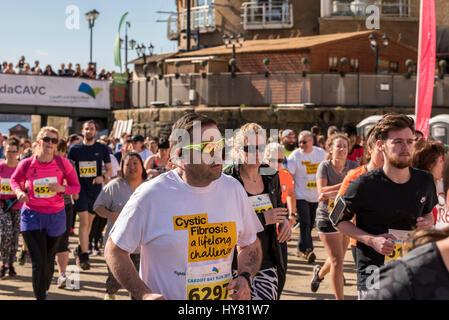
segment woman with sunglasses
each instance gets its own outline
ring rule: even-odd
[[[55,155],[56,149],[59,139],[59,131],[52,127],[43,127],[37,135],[37,141],[38,147],[35,155],[20,162],[11,179],[11,187],[20,202],[24,203],[21,213],[20,231],[28,247],[32,262],[32,279],[34,295],[39,300],[46,299],[54,271],[54,263],[59,241],[66,229],[66,215],[63,194],[77,194],[80,190],[80,186],[76,172],[69,160]],[[66,179],[67,185],[63,185]],[[21,186],[25,185],[26,189]]]
[[[0,164],[0,169],[1,189],[0,196],[1,200],[0,221],[0,254],[3,264],[0,270],[0,278],[6,277],[6,271],[12,277],[16,276],[14,264],[18,247],[18,242],[20,226],[20,210],[23,204],[18,202],[16,197],[10,186],[10,179],[19,163],[17,159],[19,148],[19,139],[11,138],[6,141],[5,151],[6,161]],[[14,201],[17,204],[13,205]]]
[[[266,144],[265,130],[257,124],[250,123],[242,126],[235,136],[234,145],[235,163],[223,172],[236,178],[244,187],[248,195],[249,200],[252,205],[257,216],[264,227],[264,231],[257,233],[262,245],[263,256],[261,268],[253,279],[251,289],[251,300],[279,300],[285,281],[285,269],[284,260],[280,244],[289,240],[291,236],[291,228],[286,217],[287,211],[281,200],[281,191],[278,172],[267,165],[262,163]]]

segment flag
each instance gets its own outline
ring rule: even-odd
[[[121,59],[120,40],[120,32],[122,25],[126,18],[128,14],[128,12],[126,12],[122,17],[120,21],[120,22],[117,35],[115,40],[114,47],[114,58],[115,66],[117,66],[121,68]]]
[[[416,95],[415,108],[416,120],[415,129],[421,131],[426,139],[427,138],[429,129],[429,123],[432,107],[435,72],[436,46],[436,28],[435,5],[435,0],[421,0],[420,17],[419,45],[418,48],[418,63],[417,74]]]

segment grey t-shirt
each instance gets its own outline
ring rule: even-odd
[[[359,167],[359,165],[357,162],[349,160],[346,161],[346,165],[341,175],[335,172],[333,168],[330,160],[324,160],[319,166],[317,172],[316,179],[327,179],[327,186],[332,186],[341,183],[349,170]],[[316,221],[328,221],[329,211],[329,200],[319,202],[318,207],[316,213]]]
[[[103,187],[93,206],[94,210],[100,206],[103,206],[107,209],[111,211],[120,213],[133,193],[132,189],[124,178],[116,178]],[[108,218],[106,232],[105,231],[104,242],[108,239],[111,228],[112,230],[113,222]],[[141,252],[139,248],[138,248],[135,253]]]

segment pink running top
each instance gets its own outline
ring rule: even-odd
[[[63,194],[51,192],[48,185],[55,182],[63,186],[64,178],[67,182],[65,194],[75,194],[80,192],[80,185],[78,180],[77,173],[68,159],[60,157],[62,163],[65,169],[63,173],[55,158],[50,162],[46,163],[37,161],[36,157],[32,157],[21,161],[11,178],[11,187],[13,192],[26,182],[27,192],[29,201],[24,204],[25,208],[45,214],[57,213],[64,209],[64,203]]]

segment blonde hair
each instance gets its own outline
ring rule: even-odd
[[[233,138],[233,145],[232,158],[235,163],[241,163],[241,149],[244,145],[245,141],[245,137],[247,137],[253,134],[257,134],[261,133],[266,139],[266,132],[259,124],[255,123],[246,123],[238,130]],[[263,142],[266,143],[266,141]]]
[[[56,134],[58,139],[59,139],[59,131],[55,128],[50,126],[46,126],[41,128],[37,136],[36,140],[42,140],[43,137],[46,132],[50,132]]]

